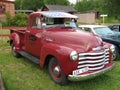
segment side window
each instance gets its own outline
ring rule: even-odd
[[[32,28],[36,28],[36,17],[31,17],[30,22],[30,27]]]
[[[112,29],[116,31],[119,31],[119,26],[115,25],[115,27],[114,25]]]
[[[30,23],[30,27],[33,28],[41,28],[41,21],[39,17],[31,17]]]

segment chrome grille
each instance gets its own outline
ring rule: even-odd
[[[93,70],[97,70],[102,69],[105,65],[109,63],[109,49],[105,49],[105,50],[98,52],[94,52],[96,51],[88,53],[83,53],[79,54],[79,60],[78,65],[78,69],[86,67],[90,68],[88,69],[92,71]]]

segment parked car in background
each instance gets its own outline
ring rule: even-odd
[[[109,25],[108,27],[112,30],[118,32],[120,32],[120,24],[116,24],[114,25]]]
[[[119,35],[111,30],[111,29],[106,26],[98,25],[80,25],[79,28],[86,31],[90,32],[97,35],[101,37],[103,41],[110,43],[114,45],[116,49],[113,55],[113,60],[116,60],[120,58],[120,35]]]
[[[115,24],[117,25],[112,25],[108,26],[118,37],[120,41],[120,24]]]

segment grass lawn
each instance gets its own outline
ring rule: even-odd
[[[6,90],[120,90],[120,61],[115,61],[116,65],[110,72],[106,73],[105,74],[95,78],[89,80],[76,82],[71,82],[67,85],[65,86],[61,86],[54,83],[50,78],[46,69],[42,69],[37,65],[31,62],[25,58],[21,57],[22,58],[16,58],[12,56],[11,51],[11,47],[6,43],[7,39],[8,38],[4,38],[5,42],[2,42],[2,44],[0,40],[0,70],[2,73],[2,75],[4,82]]]

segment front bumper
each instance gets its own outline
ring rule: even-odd
[[[86,74],[74,76],[75,75],[68,75],[68,80],[73,81],[78,81],[90,79],[100,75],[112,69],[115,64],[114,62],[111,66],[110,64],[110,66],[98,71],[96,71],[93,73]]]

